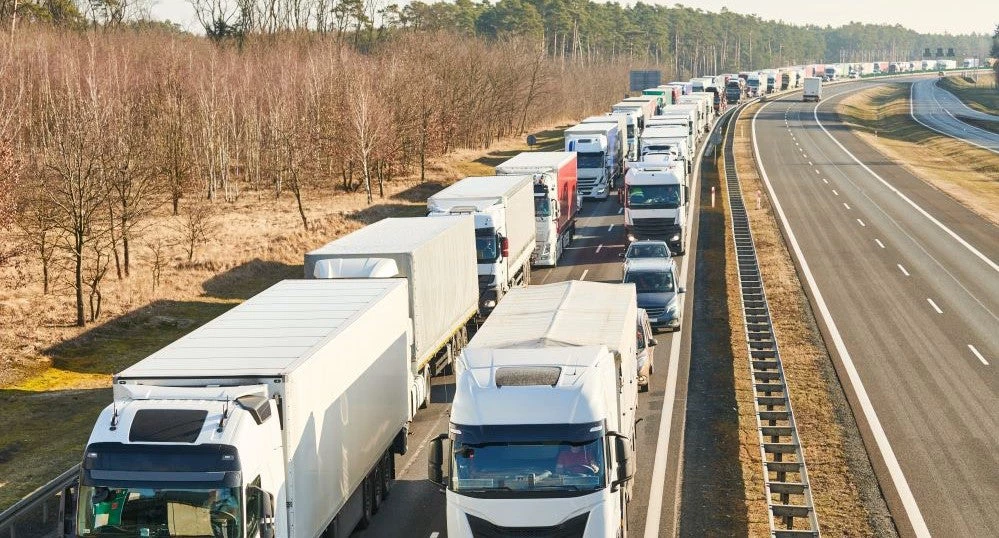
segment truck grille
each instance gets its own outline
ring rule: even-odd
[[[635,233],[642,236],[665,238],[680,231],[679,226],[676,225],[674,219],[660,218],[635,218],[633,222],[632,228]]]
[[[585,530],[589,514],[585,513],[568,520],[558,525],[547,527],[503,527],[495,525],[483,519],[470,515],[466,515],[474,538],[578,538],[582,537]]]
[[[596,185],[598,181],[596,177],[592,178],[578,178],[577,182],[577,186],[592,187]]]

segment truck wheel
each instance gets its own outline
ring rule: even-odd
[[[385,495],[384,486],[384,473],[383,469],[384,463],[383,459],[375,468],[370,478],[372,493],[372,514],[378,513]]]
[[[382,470],[382,495],[383,499],[387,499],[389,496],[395,476],[395,465],[394,456],[390,453],[385,454],[381,468]]]
[[[365,478],[361,485],[362,491],[362,514],[357,526],[358,529],[365,529],[372,523],[374,512],[374,495],[372,483],[368,478]]]
[[[429,405],[431,401],[431,397],[430,395],[432,383],[431,382],[429,367],[423,370],[424,387],[425,391],[424,398],[419,407],[421,409],[426,409]]]

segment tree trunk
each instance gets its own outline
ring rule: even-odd
[[[83,289],[82,291],[83,281],[83,240],[82,231],[77,231],[75,235],[75,246],[74,257],[75,267],[76,309],[76,325],[81,327],[85,326],[84,306]]]

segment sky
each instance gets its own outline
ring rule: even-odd
[[[834,2],[827,0],[810,1],[794,0],[683,0],[678,3],[690,7],[718,13],[723,6],[734,12],[759,15],[763,19],[783,20],[790,23],[841,26],[852,21],[880,24],[899,24],[922,33],[938,33],[965,34],[973,32],[991,34],[999,22],[999,0],[934,0],[838,0]],[[197,25],[188,0],[154,0],[151,13],[154,18],[163,20],[169,19],[189,29],[195,29]],[[650,4],[674,5],[677,0],[643,0]],[[635,0],[623,0],[624,4],[632,4]]]

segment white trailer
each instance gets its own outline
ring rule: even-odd
[[[578,176],[577,191],[583,197],[601,199],[607,198],[615,180],[623,166],[624,152],[623,135],[618,130],[618,122],[614,119],[612,123],[597,123],[579,124],[564,130],[564,151],[577,152],[577,172]]]
[[[510,293],[467,346],[456,369],[456,388],[448,430],[431,443],[428,459],[430,479],[446,489],[447,530],[449,538],[471,538],[475,536],[555,536],[551,529],[558,528],[560,537],[601,538],[627,534],[627,511],[635,465],[635,413],[638,389],[636,351],[637,297],[634,285],[571,281],[522,289]]]
[[[534,191],[536,234],[536,248],[532,257],[534,265],[547,266],[555,266],[565,249],[572,241],[575,231],[577,167],[576,154],[569,152],[523,152],[496,166],[496,173],[500,175],[532,175],[534,179]]]
[[[412,359],[410,392],[411,414],[429,403],[431,379],[449,367],[464,343],[479,304],[479,293],[475,246],[475,230],[472,218],[429,219],[419,218],[387,218],[360,229],[307,253],[304,260],[305,278],[398,278],[406,281],[409,298],[409,317],[413,324]],[[445,287],[449,293],[440,293]]]
[[[480,317],[485,317],[511,288],[529,284],[531,258],[536,247],[533,186],[533,176],[526,175],[469,176],[431,196],[427,201],[429,218],[459,215],[473,215],[475,225],[475,255],[478,271]],[[446,293],[449,288],[446,284],[437,288],[436,293]]]
[[[822,78],[818,77],[805,77],[804,82],[804,87],[802,99],[804,102],[813,101],[817,102],[821,100],[822,86]]]
[[[404,453],[406,443],[409,321],[405,282],[391,279],[350,281],[289,280],[278,283],[113,377],[114,402],[99,415],[83,456],[77,512],[77,536],[243,536],[292,538],[347,537],[355,527],[367,525],[394,477],[394,453]]]

